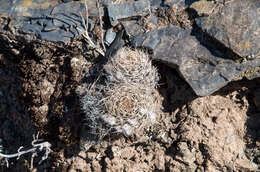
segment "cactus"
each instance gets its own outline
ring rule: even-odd
[[[85,123],[81,134],[85,139],[87,136],[89,141],[93,142],[101,140],[106,135],[113,131],[118,132],[130,137],[134,133],[142,133],[143,129],[152,125],[156,122],[156,115],[159,103],[157,97],[156,87],[158,82],[159,76],[155,67],[153,66],[149,57],[145,52],[138,50],[133,50],[129,48],[123,48],[118,51],[116,55],[112,56],[104,67],[104,70],[102,74],[107,79],[105,83],[106,84],[96,83],[95,88],[85,90],[85,93],[81,95],[81,107],[85,115]]]

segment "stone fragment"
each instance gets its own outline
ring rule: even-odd
[[[17,18],[17,17],[26,16],[34,16],[34,15],[38,16],[42,14],[44,14],[51,11],[51,6],[52,8],[59,3],[58,2],[57,0],[48,0],[44,1],[40,0],[35,0],[31,1],[25,0],[15,0],[17,1],[12,0],[8,1],[2,0],[0,0],[0,16],[5,16]]]
[[[148,0],[150,1],[151,11],[152,13],[156,13],[156,10],[161,7],[163,6],[163,0]]]
[[[62,3],[56,0],[53,1],[49,0],[44,1],[40,0],[28,1],[19,0],[15,1],[8,1],[0,0],[0,17],[4,17],[10,20],[7,25],[0,26],[0,31],[3,30],[9,29],[15,34],[17,31],[30,37],[36,36],[37,38],[52,41],[65,43],[69,41],[76,36],[81,34],[79,30],[84,30],[81,14],[82,12],[83,19],[86,15],[85,4],[81,2],[72,1],[70,2]],[[96,6],[93,0],[87,2],[89,10],[89,16],[97,15],[97,11]],[[94,23],[90,18],[88,21],[89,26],[88,27],[89,30],[93,29]]]
[[[122,19],[137,16],[143,16],[148,14],[150,9],[150,4],[149,0],[140,0],[138,1],[128,2],[116,4],[109,4],[107,7],[109,18],[111,25],[114,26],[117,24],[119,19]]]
[[[244,77],[250,78],[260,76],[255,74],[258,70],[258,66],[260,66],[260,58],[258,58],[240,63],[228,58],[223,54],[219,53],[222,50],[210,50],[202,45],[195,36],[192,36],[190,30],[184,30],[176,26],[170,25],[167,27],[152,31],[138,36],[132,41],[132,45],[145,47],[153,51],[153,58],[177,69],[180,74],[192,88],[198,96],[206,96],[211,94],[232,81],[241,79]]]
[[[127,34],[128,35],[130,39],[132,39],[137,36],[144,33],[144,31],[142,27],[142,25],[141,27],[138,23],[137,25],[137,22],[134,20],[130,21],[123,21],[121,22],[125,29]]]
[[[150,1],[150,5],[153,6],[159,7],[163,4],[163,0],[148,0]]]
[[[155,16],[153,17],[149,20],[148,21],[148,22],[153,24],[156,25],[158,24],[158,17]]]
[[[178,7],[179,8],[186,8],[187,6],[186,1],[188,0],[164,0],[164,1],[163,5],[166,6],[173,6],[174,5]]]
[[[234,1],[230,1],[220,8],[217,12],[213,13],[207,17],[201,17],[196,19],[196,23],[201,29],[220,42],[230,49],[238,55],[242,57],[246,57],[256,55],[260,53],[260,1],[258,0],[236,0]],[[202,6],[198,6],[194,9],[200,13]],[[196,3],[201,3],[203,0],[202,1]]]
[[[214,2],[205,0],[202,0],[192,3],[190,7],[189,8],[195,9],[198,15],[200,16],[204,15],[208,15],[212,13],[216,6],[216,4]]]
[[[116,54],[118,50],[119,50],[125,45],[125,41],[122,39],[124,32],[124,30],[119,31],[116,36],[112,43],[111,43],[109,47],[106,51],[105,53],[105,57],[110,57]]]
[[[105,36],[104,40],[107,45],[110,45],[112,43],[116,36],[116,33],[112,31],[114,30],[111,28],[107,30]]]

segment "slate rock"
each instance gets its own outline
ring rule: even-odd
[[[198,41],[196,37],[191,35],[191,30],[184,30],[176,26],[170,25],[166,27],[158,30],[154,30],[136,37],[132,42],[132,46],[144,47],[149,49],[153,51],[153,59],[160,61],[172,67],[177,69],[180,74],[186,81],[191,87],[198,96],[207,96],[213,93],[230,82],[236,80],[242,79],[244,77],[249,77],[254,74],[260,64],[260,58],[259,58],[241,63],[238,63],[231,59],[227,58],[223,55],[218,55],[205,47]],[[260,75],[255,75],[259,77]]]
[[[157,25],[158,23],[158,17],[157,16],[153,16],[150,20],[146,21],[149,23],[153,23],[151,24]]]
[[[74,1],[63,3],[57,0],[48,0],[44,1],[40,0],[34,0],[30,1],[18,0],[16,1],[12,0],[8,1],[0,0],[0,17],[4,17],[10,20],[7,25],[0,26],[0,32],[7,29],[11,30],[14,34],[17,32],[24,34],[30,37],[33,35],[40,39],[43,39],[51,41],[67,43],[73,38],[81,34],[79,29],[84,30],[84,28],[82,20],[83,20],[86,15],[85,4],[78,1]],[[97,14],[96,4],[93,2],[96,0],[90,0],[92,1],[87,1],[89,9],[89,16]],[[89,24],[88,29],[90,30],[94,27],[94,23],[90,18],[88,22]],[[82,12],[83,19],[80,14]]]
[[[119,31],[116,35],[115,39],[113,41],[110,45],[106,52],[105,53],[105,57],[107,57],[108,58],[113,56],[125,45],[125,41],[122,39],[124,34],[124,30],[120,30],[122,31]]]
[[[128,2],[116,4],[109,4],[107,7],[109,19],[112,26],[115,26],[117,23],[118,25],[118,20],[121,19],[137,16],[143,16],[149,14],[150,7],[150,3],[149,0],[140,0],[138,1]]]
[[[143,30],[142,26],[139,25],[136,20],[132,20],[130,21],[123,21],[121,22],[124,27],[124,28],[126,31],[126,32],[130,39],[131,40],[135,37],[139,35],[144,33],[144,28]]]
[[[260,0],[236,0],[234,1],[230,1],[220,8],[217,12],[213,13],[207,17],[201,17],[196,19],[197,25],[204,31],[223,44],[234,52],[238,55],[242,57],[246,57],[252,55],[258,54],[260,51]]]
[[[36,15],[37,16],[47,13],[51,11],[51,7],[53,7],[58,4],[58,1],[56,0],[48,0],[44,1],[40,0],[33,0],[29,1],[23,0],[10,0],[8,1],[4,0],[0,0],[0,16],[2,16],[15,17],[13,18],[24,16],[32,16]]]
[[[188,7],[187,3],[185,2],[188,0],[164,0],[163,5],[166,6],[173,6],[174,5],[178,7],[179,8],[184,8]]]
[[[156,13],[157,9],[163,6],[163,0],[148,0],[150,1],[151,11],[152,13]]]
[[[107,45],[110,45],[112,43],[116,36],[116,33],[112,31],[114,30],[111,28],[107,30],[105,35],[104,40]]]
[[[150,6],[154,6],[158,7],[162,6],[163,2],[163,0],[149,0],[150,2]]]

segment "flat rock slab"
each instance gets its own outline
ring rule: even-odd
[[[129,21],[123,21],[121,22],[124,27],[124,28],[126,31],[127,35],[128,35],[130,40],[131,40],[135,37],[139,35],[144,33],[144,30],[141,25],[138,24],[137,21],[133,20]]]
[[[148,0],[140,0],[138,1],[128,2],[116,4],[109,4],[107,7],[109,18],[111,25],[114,26],[117,24],[119,19],[122,19],[137,16],[143,16],[148,14],[150,9],[150,1]]]
[[[251,78],[259,77],[260,58],[240,63],[231,59],[227,59],[221,55],[217,56],[216,53],[212,54],[212,52],[202,45],[200,43],[195,36],[192,36],[190,30],[184,30],[176,26],[170,26],[157,30],[152,31],[138,36],[132,41],[132,45],[147,48],[153,51],[153,58],[177,69],[180,74],[192,88],[198,96],[208,96],[227,84],[232,81],[241,79],[244,77]]]
[[[188,3],[187,0],[164,0],[163,3],[164,6],[173,6],[174,5],[178,7],[179,8],[184,8],[188,7]]]
[[[48,0],[44,1],[40,0],[11,0],[7,1],[3,0],[0,0],[0,18],[4,17],[9,19],[8,26],[0,26],[0,31],[6,29],[11,29],[13,33],[17,32],[26,34],[30,37],[35,34],[37,38],[51,41],[60,42],[66,43],[76,36],[80,34],[79,29],[84,30],[82,19],[80,12],[84,18],[86,16],[85,3],[77,1],[73,1],[66,3],[62,3],[57,0]],[[89,16],[97,15],[96,2],[95,0],[87,0]],[[94,23],[89,19],[89,29],[91,29]]]
[[[204,31],[230,49],[235,53],[241,57],[245,57],[249,56],[256,55],[260,52],[260,0],[234,0],[225,3],[217,12],[211,14],[207,17],[201,17],[196,19],[197,25]],[[194,3],[198,5],[190,5],[201,14],[201,10],[200,7],[201,7],[200,3],[206,3],[202,0]]]

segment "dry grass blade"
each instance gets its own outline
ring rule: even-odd
[[[21,146],[18,150],[17,153],[12,154],[8,154],[0,153],[0,157],[3,158],[5,158],[7,167],[8,167],[8,159],[15,158],[19,159],[22,155],[30,153],[34,153],[33,154],[34,157],[36,152],[37,154],[37,151],[44,151],[44,155],[43,155],[39,164],[43,161],[47,159],[49,154],[50,154],[51,150],[51,144],[48,142],[42,142],[39,141],[42,141],[38,139],[38,134],[34,139],[31,144],[32,144],[32,148],[25,150],[21,150],[25,147]],[[40,142],[39,144],[36,142]],[[32,160],[33,162],[33,158],[32,156]]]
[[[86,16],[86,22],[85,20],[82,14],[83,13],[80,13],[82,22],[83,24],[84,30],[81,29],[77,27],[77,29],[81,34],[82,32],[83,37],[85,38],[89,45],[90,46],[94,49],[100,54],[103,56],[105,56],[104,50],[103,50],[97,45],[93,42],[89,35],[88,30],[88,19],[89,17],[88,12],[88,8],[86,0],[85,0],[85,4]],[[101,24],[101,21],[100,22]]]
[[[100,0],[97,0],[97,4],[99,19],[101,34],[101,43],[104,51],[106,51],[106,48],[104,42],[104,38],[103,40],[104,36],[103,29],[103,25],[101,13],[100,8],[101,10],[100,4]]]

